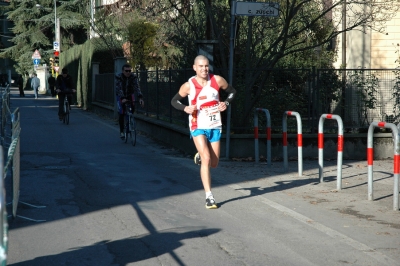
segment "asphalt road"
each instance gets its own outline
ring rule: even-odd
[[[219,168],[213,170],[213,193],[220,206],[218,210],[208,210],[204,207],[205,199],[199,176],[199,169],[190,158],[141,134],[135,147],[120,141],[117,122],[99,117],[92,113],[73,107],[69,125],[62,124],[57,118],[57,100],[47,96],[35,100],[29,91],[24,99],[13,89],[11,103],[12,108],[21,107],[21,177],[20,200],[17,215],[45,222],[37,222],[18,217],[10,219],[8,265],[20,266],[75,265],[278,265],[400,265],[400,211],[393,211],[393,166],[391,160],[375,162],[375,202],[368,201],[366,188],[367,174],[366,162],[345,161],[343,168],[343,190],[336,191],[336,162],[325,162],[325,183],[319,184],[317,161],[305,161],[303,177],[297,175],[297,162],[290,162],[290,172],[283,172],[282,162],[274,162],[271,168],[261,163],[234,161],[221,161]],[[22,203],[47,207],[34,208]]]

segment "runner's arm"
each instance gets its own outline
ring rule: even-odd
[[[179,92],[172,98],[171,103],[171,105],[178,110],[184,111],[184,110],[186,106],[181,103],[181,100],[185,98],[186,97],[182,97],[179,93]]]
[[[179,110],[184,111],[189,114],[190,114],[194,111],[196,106],[187,106],[181,103],[181,100],[189,95],[190,89],[189,83],[187,82],[180,87],[180,88],[179,92],[173,97],[171,101],[171,105],[175,108]]]

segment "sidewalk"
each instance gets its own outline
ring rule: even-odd
[[[227,183],[237,182],[245,191],[261,195],[265,193],[279,191],[283,192],[288,198],[292,198],[293,202],[302,201],[308,204],[310,208],[319,207],[353,217],[361,222],[380,224],[391,230],[390,234],[399,235],[400,231],[391,229],[400,229],[400,211],[393,210],[393,190],[394,186],[393,167],[393,159],[374,161],[373,165],[374,175],[373,191],[374,201],[368,201],[368,170],[366,161],[344,161],[342,168],[342,190],[337,191],[337,161],[324,161],[324,182],[320,184],[319,179],[318,160],[304,161],[303,176],[298,175],[297,161],[289,162],[289,172],[284,171],[282,162],[274,162],[270,169],[266,163],[222,161],[218,167],[224,170],[218,172],[218,176],[213,176],[214,182]]]

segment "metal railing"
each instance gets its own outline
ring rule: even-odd
[[[4,155],[3,148],[4,147],[0,146],[0,265],[6,265],[7,263],[8,238],[8,217],[6,207],[5,191],[4,182]]]
[[[369,124],[374,121],[383,121],[397,124],[400,120],[400,90],[396,81],[400,71],[396,69],[282,69],[243,69],[235,68],[233,85],[237,90],[237,95],[232,104],[232,113],[231,132],[252,134],[253,128],[253,115],[254,106],[262,106],[271,112],[271,126],[275,131],[271,133],[281,133],[281,121],[282,113],[287,110],[295,110],[302,114],[303,133],[316,133],[320,116],[325,113],[335,114],[342,117],[345,129],[349,132],[367,131]],[[196,73],[191,69],[171,70],[140,71],[136,72],[146,104],[143,110],[139,108],[137,112],[171,123],[187,126],[187,115],[173,108],[170,103],[172,98],[178,91],[181,85]],[[96,75],[96,87],[94,100],[113,104],[114,94],[113,84],[114,74]],[[288,121],[288,133],[295,133],[297,128],[295,121]],[[259,128],[266,128],[267,119],[263,117],[259,120]],[[245,76],[259,74],[255,80],[247,81]],[[337,125],[331,123],[325,126],[326,130],[336,129]],[[217,69],[214,72],[223,76],[226,71]],[[226,111],[222,115],[223,124],[226,125]],[[223,94],[220,99],[225,99]]]

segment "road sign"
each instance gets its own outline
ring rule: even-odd
[[[279,16],[279,3],[267,2],[236,2],[236,6],[235,15],[248,16],[262,16],[275,17]]]
[[[57,72],[59,71],[59,66],[55,66],[53,67],[56,73]]]
[[[35,65],[39,65],[40,63],[40,59],[35,59],[37,58],[33,59],[33,64]]]
[[[53,50],[57,51],[61,51],[60,50],[59,42],[53,42]]]
[[[35,50],[35,51],[32,56],[32,59],[41,59],[41,56],[38,50]]]

